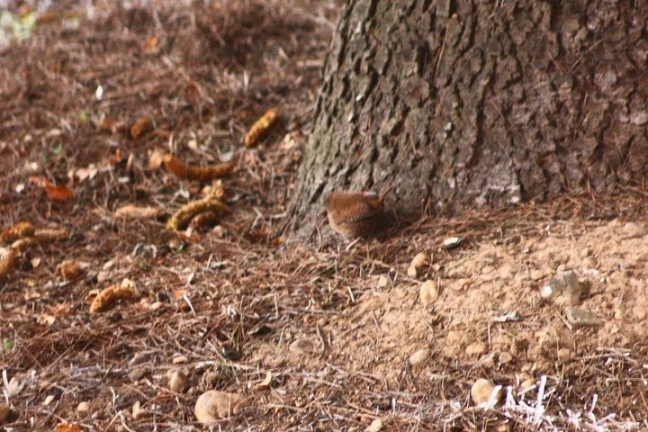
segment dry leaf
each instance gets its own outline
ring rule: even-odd
[[[37,322],[42,325],[51,325],[55,322],[56,318],[56,317],[53,316],[48,314],[40,314],[37,319]]]
[[[234,164],[232,161],[210,166],[200,167],[188,165],[181,160],[171,155],[166,155],[164,158],[164,162],[168,170],[173,173],[176,177],[183,179],[204,181],[211,180],[228,175],[233,170]]]
[[[114,285],[107,288],[100,292],[93,300],[90,307],[90,313],[94,313],[103,311],[109,308],[118,300],[123,299],[133,300],[138,298],[139,294],[131,280],[125,279],[120,285]]]
[[[61,423],[55,426],[55,432],[82,432],[82,430],[79,426],[71,424],[65,423]]]
[[[61,14],[57,11],[49,11],[41,13],[36,17],[35,24],[38,25],[42,25],[52,23],[60,18]]]
[[[254,124],[250,129],[245,138],[245,146],[250,147],[255,145],[267,134],[280,118],[279,112],[274,109],[270,109],[258,120]]]
[[[141,117],[133,123],[129,130],[130,136],[133,139],[138,139],[147,133],[152,131],[154,128],[152,119],[149,117]]]
[[[273,375],[271,371],[267,371],[265,379],[257,386],[257,389],[264,389],[269,388],[269,387],[273,380]]]
[[[149,169],[154,170],[158,169],[161,165],[163,163],[164,155],[163,153],[157,150],[154,150],[150,157],[149,161],[148,166]]]
[[[73,193],[67,186],[63,185],[56,185],[52,183],[44,177],[30,177],[30,182],[37,184],[45,189],[46,193],[50,199],[60,201],[67,200],[73,197]]]
[[[175,299],[181,299],[186,295],[187,291],[183,289],[173,289],[173,292],[172,290]]]
[[[149,35],[146,40],[143,44],[143,51],[148,54],[155,53],[158,51],[157,48],[159,40],[159,38],[153,35]]]
[[[79,181],[81,182],[87,179],[91,180],[95,177],[98,172],[98,168],[93,164],[92,164],[88,166],[90,167],[78,169],[75,174]]]
[[[22,222],[4,230],[0,236],[0,243],[4,244],[8,244],[12,243],[17,240],[24,238],[33,237],[36,230],[34,226],[29,222]]]
[[[196,215],[209,211],[214,211],[218,213],[225,213],[230,211],[220,200],[209,197],[203,199],[191,202],[180,209],[168,220],[167,225],[168,229],[176,233],[185,228]]]
[[[125,124],[117,119],[112,117],[105,117],[104,119],[100,120],[98,125],[101,131],[102,130],[108,131],[114,134],[120,131],[124,130]]]

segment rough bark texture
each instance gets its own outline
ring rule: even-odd
[[[323,85],[316,109],[314,126],[291,204],[292,228],[306,235],[323,211],[323,197],[334,189],[379,190],[392,183],[396,191],[385,202],[403,216],[456,210],[466,206],[513,203],[523,199],[547,199],[567,190],[613,191],[618,184],[643,184],[648,172],[648,141],[646,137],[648,82],[648,6],[642,1],[577,0],[563,1],[513,0],[424,0],[350,0],[340,19],[324,69]]]

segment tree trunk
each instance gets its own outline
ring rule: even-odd
[[[403,216],[457,211],[467,206],[498,205],[532,199],[547,199],[566,191],[612,192],[619,184],[644,184],[648,170],[647,109],[648,7],[640,0],[578,0],[562,1],[516,0],[350,0],[341,17],[325,63],[322,89],[315,112],[314,125],[290,206],[291,227],[305,235],[322,221],[324,196],[333,190],[381,190],[393,184],[395,193],[388,196],[385,205]]]

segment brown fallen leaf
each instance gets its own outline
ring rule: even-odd
[[[46,193],[50,199],[60,201],[68,200],[73,197],[73,193],[71,189],[64,185],[56,185],[52,183],[47,179],[43,177],[30,177],[30,182],[42,187],[45,189]]]
[[[275,125],[280,118],[278,111],[274,109],[270,109],[258,120],[253,125],[248,132],[244,142],[246,147],[251,147],[257,144]]]
[[[142,48],[145,53],[149,54],[158,52],[158,45],[159,39],[158,37],[153,35],[149,35],[143,44]]]
[[[133,123],[129,130],[130,136],[133,139],[138,139],[147,133],[153,131],[154,127],[152,119],[149,117],[141,117]]]
[[[119,132],[125,132],[125,123],[115,118],[111,117],[105,117],[99,121],[98,125],[101,130],[107,131],[115,134]]]
[[[171,155],[166,155],[164,158],[164,162],[168,170],[173,173],[176,177],[183,179],[203,181],[211,180],[225,176],[232,172],[234,165],[235,164],[231,161],[215,165],[201,167],[189,165],[177,158]]]
[[[82,432],[82,429],[78,426],[73,424],[65,423],[59,423],[55,428],[55,432]]]

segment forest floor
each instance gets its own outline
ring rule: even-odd
[[[0,430],[113,431],[269,430],[374,431],[454,430],[646,430],[647,422],[648,329],[646,191],[629,189],[614,197],[568,196],[554,203],[528,203],[504,210],[477,209],[454,218],[428,217],[382,241],[359,242],[349,246],[331,232],[322,209],[321,238],[309,246],[289,243],[290,232],[275,238],[285,218],[295,176],[311,128],[322,65],[342,2],[307,0],[253,0],[188,4],[153,2],[121,7],[114,2],[56,2],[54,11],[8,4],[25,39],[0,48],[0,227],[4,228],[0,250],[0,366],[4,398],[0,402]],[[169,152],[191,165],[206,166],[232,160],[235,169],[212,189],[230,209],[177,234],[167,229],[168,216],[201,197],[213,182],[179,179],[160,163]],[[246,131],[271,107],[281,112],[281,121],[257,146],[243,146]],[[200,395],[212,389],[221,401],[210,426],[198,422],[193,410]],[[501,387],[501,399],[476,405],[470,391],[480,378]],[[124,287],[113,292],[118,300],[104,297],[106,310],[90,311],[97,294],[108,287]],[[443,243],[452,236],[463,240],[449,249]],[[419,253],[426,256],[414,270],[411,263]]]

